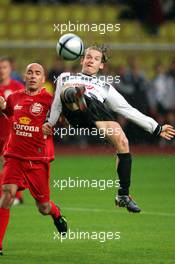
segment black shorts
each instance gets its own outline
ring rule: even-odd
[[[84,111],[79,110],[73,111],[69,110],[66,106],[64,102],[62,102],[63,108],[63,113],[66,118],[70,124],[74,127],[91,128],[92,128],[96,127],[95,122],[98,121],[116,121],[116,117],[115,117],[110,109],[103,103],[93,98],[93,99],[86,96],[85,97],[87,105],[87,109]]]

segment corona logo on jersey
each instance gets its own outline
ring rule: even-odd
[[[31,105],[30,110],[31,114],[35,116],[37,116],[41,114],[43,110],[43,106],[39,103],[35,103]]]
[[[20,124],[29,125],[31,121],[31,119],[27,117],[21,117],[20,116],[19,121]]]
[[[25,116],[24,117],[20,117],[19,120],[19,124],[18,122],[14,122],[13,125],[14,130],[16,131],[16,135],[21,136],[28,137],[32,137],[32,132],[39,132],[40,130],[41,129],[37,126],[29,125],[31,121],[31,119]]]

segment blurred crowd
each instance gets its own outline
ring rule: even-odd
[[[45,5],[50,4],[57,4],[55,5],[64,4],[84,4],[82,5],[102,4],[113,5],[116,10],[116,20],[136,20],[140,22],[148,33],[154,35],[160,34],[159,33],[160,26],[165,22],[175,20],[175,0],[132,0],[134,1],[128,0],[87,0],[78,0],[74,1],[70,0],[13,0],[12,2],[16,4],[23,4],[25,3]],[[120,13],[119,11],[119,15],[116,9],[122,7]]]
[[[136,57],[129,57],[126,65],[119,65],[115,68],[109,64],[105,66],[104,70],[101,73],[102,80],[109,80],[109,75],[110,77],[111,83],[125,98],[131,105],[139,110],[143,113],[153,117],[161,124],[168,123],[175,126],[175,58],[173,58],[168,67],[164,67],[163,63],[159,61],[155,62],[154,69],[154,75],[152,78],[148,78],[144,70],[142,70]],[[122,117],[116,114],[116,118],[125,131],[131,143],[135,144],[146,143],[158,143],[162,145],[167,144],[164,140],[155,139],[148,133],[144,131],[132,123]],[[72,64],[72,66],[65,64],[56,56],[53,60],[51,68],[46,70],[46,77],[45,88],[52,94],[54,94],[57,79],[60,74],[65,71],[69,72],[79,72],[81,69],[78,64]],[[77,136],[79,137],[66,137],[60,140],[63,144],[70,143],[75,144],[78,142],[80,144],[99,143],[99,140],[95,137],[88,137],[88,138]],[[11,78],[23,82],[23,79],[21,75],[17,70],[17,66],[14,59],[10,59],[12,69]]]
[[[118,17],[119,19],[132,20],[138,20],[144,27],[147,32],[153,35],[155,35],[159,34],[159,30],[161,25],[167,21],[171,21],[175,20],[175,0],[141,0],[143,1],[137,0],[132,1],[128,0],[118,0],[117,3],[125,7],[121,12]]]
[[[161,61],[157,61],[154,66],[154,73],[153,78],[148,78],[145,73],[140,67],[137,59],[133,58],[129,58],[128,62],[128,66],[119,65],[117,70],[117,74],[120,75],[120,84],[116,88],[126,99],[131,105],[139,110],[143,113],[148,115],[154,118],[161,124],[168,123],[174,126],[175,124],[175,59],[172,60],[169,67],[165,68]],[[139,128],[134,125],[129,123],[124,119],[120,117],[120,121],[125,128],[127,134],[132,143],[142,142],[146,143],[147,141],[151,143],[155,141],[152,138]],[[165,144],[164,140],[159,144]]]

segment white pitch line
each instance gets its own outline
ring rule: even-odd
[[[124,210],[124,208],[118,208],[117,210],[117,208],[113,210],[104,209],[92,208],[87,208],[71,207],[63,207],[63,209],[70,211],[74,211],[91,212],[103,212],[114,213],[118,213],[122,214],[127,212],[122,210]],[[162,216],[175,217],[175,213],[158,212],[151,212],[141,211],[141,213],[139,214],[149,215]]]

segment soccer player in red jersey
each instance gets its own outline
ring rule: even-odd
[[[8,116],[12,116],[12,126],[10,137],[4,154],[5,160],[3,169],[2,188],[2,196],[0,200],[0,242],[1,256],[2,254],[2,241],[9,221],[10,207],[14,199],[17,190],[28,188],[36,203],[39,212],[44,215],[51,215],[55,225],[60,234],[64,235],[67,231],[67,224],[65,219],[61,214],[60,210],[50,199],[49,181],[50,165],[50,161],[53,160],[54,153],[51,151],[53,142],[49,135],[46,139],[42,132],[42,125],[44,122],[52,102],[52,96],[42,87],[45,80],[43,67],[39,64],[33,63],[27,66],[25,75],[26,87],[25,91],[19,91],[10,95],[7,99],[6,105],[2,97],[0,99],[0,109]]]
[[[0,96],[3,96],[4,99],[7,100],[7,97],[11,94],[17,91],[25,88],[24,85],[17,81],[11,79],[11,75],[12,69],[10,59],[7,57],[0,57]],[[4,148],[9,136],[10,130],[10,119],[8,119],[4,114],[2,115],[1,113],[0,118],[0,157],[1,155],[2,156]],[[15,201],[14,199],[15,204],[22,203],[23,201],[23,197],[22,192],[17,192],[16,194]],[[0,180],[2,177],[2,172],[0,172]],[[3,161],[2,157],[1,156],[2,161]]]

